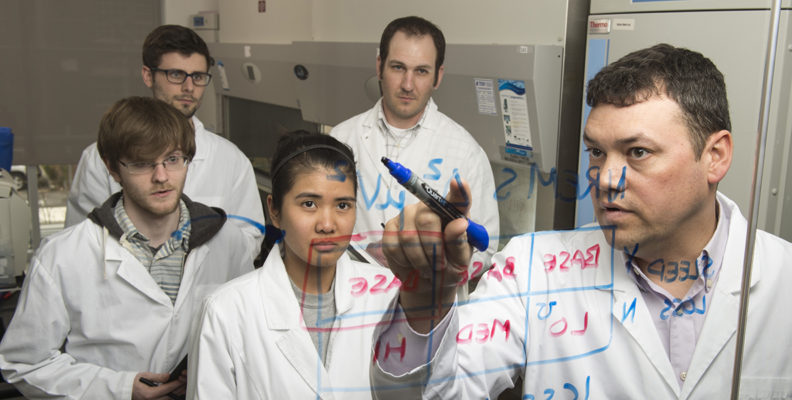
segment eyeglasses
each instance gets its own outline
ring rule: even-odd
[[[191,77],[194,85],[199,86],[205,86],[210,83],[212,76],[211,74],[203,72],[198,72],[188,73],[179,69],[164,69],[149,67],[152,72],[160,71],[165,73],[166,78],[170,83],[177,84],[183,84],[189,76]]]
[[[161,162],[132,162],[126,163],[120,160],[119,161],[120,164],[127,168],[130,174],[137,175],[148,174],[154,171],[158,165],[163,165],[164,168],[169,171],[177,171],[181,170],[187,166],[190,160],[187,156],[170,156]]]

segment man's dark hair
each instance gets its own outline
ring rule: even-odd
[[[433,41],[436,50],[435,71],[435,79],[434,84],[436,85],[438,80],[439,68],[443,65],[445,49],[445,39],[443,34],[437,26],[425,19],[415,16],[409,16],[396,19],[389,23],[384,30],[381,37],[379,49],[379,55],[382,61],[380,65],[380,75],[382,75],[385,63],[389,53],[389,46],[392,39],[396,32],[402,32],[409,37],[416,36],[430,35]]]
[[[150,68],[155,68],[159,67],[162,55],[168,53],[177,52],[185,56],[189,56],[195,53],[201,54],[205,57],[207,64],[207,71],[214,63],[214,59],[210,56],[208,48],[203,39],[191,29],[177,25],[163,25],[154,29],[146,38],[143,44],[142,58],[144,65]]]
[[[625,107],[648,100],[653,96],[665,95],[676,102],[682,111],[684,120],[690,131],[694,152],[697,158],[701,156],[708,137],[712,134],[721,130],[731,130],[727,96],[723,75],[710,60],[699,53],[687,49],[674,47],[667,44],[659,44],[652,47],[633,52],[605,67],[588,83],[587,94],[587,104],[592,107],[602,104],[609,104],[618,107]]]

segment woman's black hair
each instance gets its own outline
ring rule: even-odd
[[[349,179],[353,182],[355,193],[357,189],[357,178],[353,152],[347,145],[328,135],[313,133],[302,130],[298,130],[284,135],[279,139],[270,169],[272,185],[273,210],[280,210],[285,195],[293,186],[299,173],[320,167],[336,171],[339,180]]]

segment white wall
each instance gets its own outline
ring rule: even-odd
[[[257,13],[257,0],[224,0],[217,3],[220,16],[220,42],[262,43],[288,43],[294,41],[333,41],[378,42],[382,29],[394,18],[409,15],[419,15],[437,24],[443,31],[449,43],[482,44],[494,43],[499,44],[563,44],[565,32],[567,1],[555,0],[498,0],[487,2],[476,0],[405,0],[395,1],[373,0],[266,0],[266,13]],[[197,11],[194,5],[197,1],[177,0],[164,0],[170,8],[191,7]],[[168,10],[167,17],[179,15],[178,10]]]
[[[161,0],[162,6],[162,20],[163,24],[175,24],[188,26],[190,15],[203,11],[218,11],[218,0]]]
[[[266,0],[266,9],[265,13],[258,13],[258,0],[223,0],[219,3],[220,23],[220,42],[253,43],[290,43],[294,41],[312,41],[312,21],[314,13],[313,9],[314,1],[310,0]]]
[[[383,28],[393,19],[409,15],[416,15],[426,18],[440,27],[449,43],[464,44],[563,44],[566,22],[566,1],[554,0],[496,0],[492,1],[470,0],[407,0],[393,1],[371,0],[314,0],[314,40],[327,41],[369,41],[378,42]]]

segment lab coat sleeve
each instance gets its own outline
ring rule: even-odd
[[[113,193],[111,183],[112,178],[109,174],[102,160],[94,143],[84,150],[79,161],[72,183],[67,201],[67,207],[65,223],[65,228],[75,225],[85,219],[88,213],[101,204]]]
[[[236,398],[236,372],[232,357],[233,341],[229,339],[226,329],[219,313],[213,302],[214,296],[208,296],[204,302],[200,317],[194,327],[188,359],[188,384],[187,399],[229,399]]]
[[[425,336],[421,336],[411,329],[400,306],[397,307],[389,324],[382,324],[375,332],[377,352],[375,349],[376,363],[370,371],[371,386],[374,397],[379,399],[416,398],[426,397],[424,390],[430,363],[421,360],[435,360],[439,351],[444,352],[448,351],[448,346],[444,346],[448,331],[456,331],[458,320],[455,316],[456,306],[455,304],[438,326]],[[404,347],[409,350],[403,358],[391,357],[382,357],[381,352],[382,343],[399,343],[400,337],[404,339]],[[447,363],[456,363],[456,357],[454,353]]]
[[[466,399],[495,398],[503,391],[513,386],[517,377],[522,375],[527,358],[526,347],[528,335],[525,323],[526,310],[520,285],[516,284],[526,274],[515,274],[514,278],[507,278],[501,273],[485,274],[470,300],[459,303],[450,312],[451,320],[436,352],[429,357],[429,362],[417,367],[405,374],[399,376],[386,372],[378,362],[372,369],[372,385],[377,399],[395,399],[414,398],[418,392],[422,398],[462,398]],[[524,266],[519,260],[528,260],[510,252],[508,245],[503,251],[492,258],[494,271],[503,271],[507,259],[516,264],[515,271]]]
[[[230,218],[237,221],[237,225],[241,227],[249,241],[249,249],[253,249],[253,258],[259,253],[261,243],[263,240],[263,227],[265,223],[263,211],[263,205],[259,193],[254,171],[252,165],[248,159],[241,155],[240,164],[243,164],[237,170],[242,172],[236,176],[231,195],[238,199],[235,203],[239,208],[235,209],[224,210],[231,216]],[[249,219],[250,221],[238,218],[239,217]]]
[[[112,370],[91,364],[79,362],[62,350],[70,327],[69,317],[61,292],[61,287],[45,267],[35,257],[31,263],[30,274],[25,281],[14,316],[0,346],[0,365],[4,378],[30,399],[64,398],[131,399],[133,381],[137,372]]]

